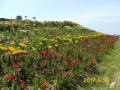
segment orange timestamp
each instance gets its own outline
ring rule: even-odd
[[[83,82],[86,83],[109,83],[109,78],[108,77],[104,77],[100,78],[101,77],[97,77],[93,78],[95,77],[91,78],[87,77],[88,78],[83,78]]]

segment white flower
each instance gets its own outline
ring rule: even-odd
[[[111,88],[117,83],[115,82],[111,82],[110,87]]]

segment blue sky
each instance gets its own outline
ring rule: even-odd
[[[0,17],[9,18],[14,18],[18,15],[24,16],[28,16],[29,20],[30,19],[33,17],[37,17],[36,18],[41,21],[49,20],[53,20],[62,21],[67,20],[76,22],[84,26],[97,31],[110,34],[120,34],[120,0],[0,0]]]

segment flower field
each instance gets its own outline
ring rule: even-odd
[[[29,88],[33,88],[33,90],[39,90],[37,89],[46,90],[76,90],[77,85],[81,85],[80,86],[84,85],[82,79],[83,81],[83,78],[90,74],[94,74],[98,73],[97,67],[100,63],[105,55],[108,55],[114,47],[113,46],[114,42],[118,39],[118,37],[97,32],[90,30],[75,23],[66,21],[62,22],[58,22],[52,21],[47,22],[19,21],[3,21],[5,22],[0,22],[0,87],[1,89],[6,87],[11,89],[12,90],[23,90]]]

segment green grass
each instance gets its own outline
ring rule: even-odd
[[[93,84],[89,83],[88,86],[89,87],[83,88],[78,88],[78,90],[120,90],[120,39],[114,44],[114,48],[110,54],[104,57],[104,59],[101,64],[98,65],[99,74],[94,76],[97,77],[102,77],[100,78],[104,77],[102,78],[107,77],[109,79],[109,83],[98,83],[98,82],[94,84],[92,83]],[[111,89],[110,87],[111,82],[116,82],[116,83]]]

